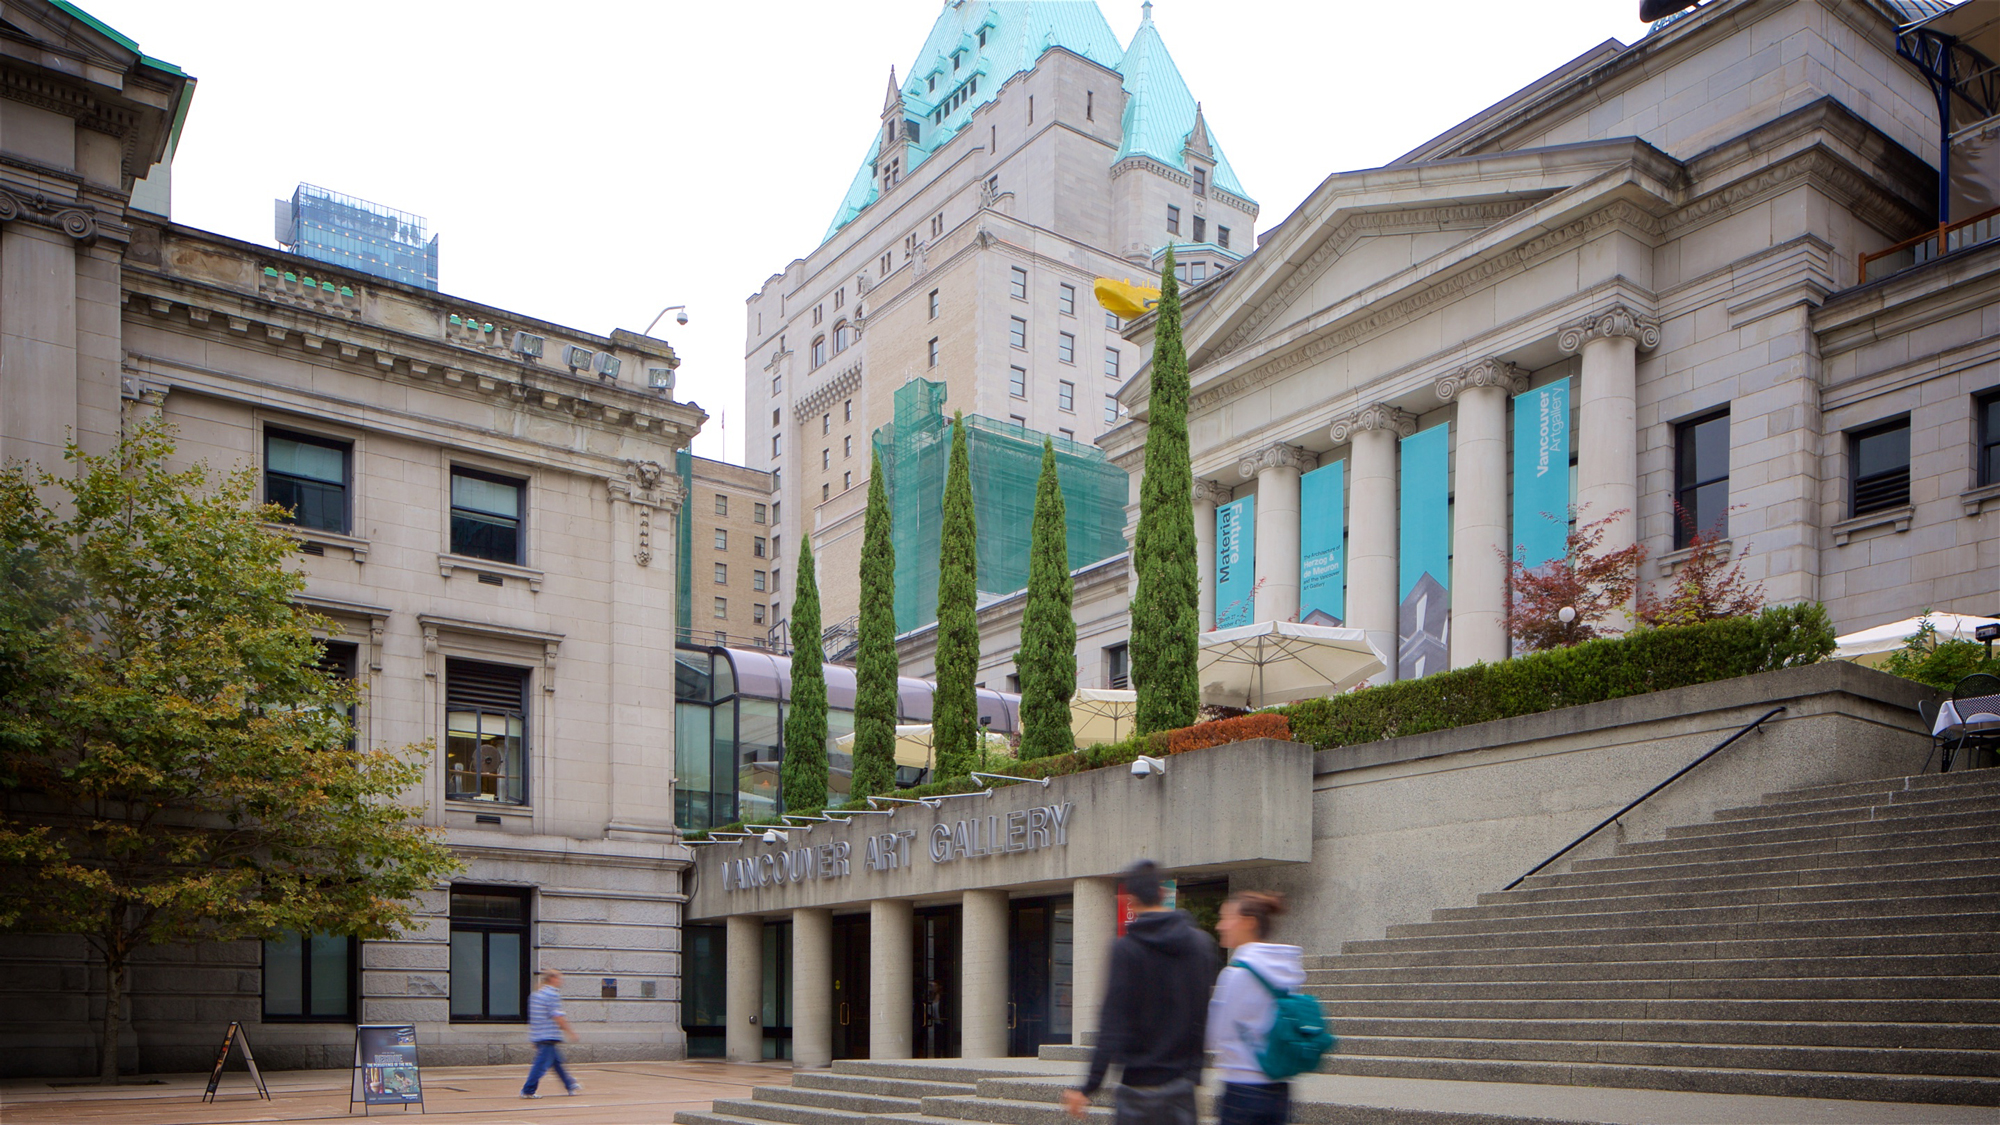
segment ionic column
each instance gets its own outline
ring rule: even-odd
[[[794,1066],[800,1068],[826,1067],[831,1063],[833,1012],[833,980],[831,911],[823,908],[802,908],[792,911],[793,955],[792,1043]]]
[[[1261,583],[1255,596],[1253,619],[1259,621],[1285,621],[1297,618],[1300,602],[1300,479],[1302,472],[1317,465],[1317,456],[1297,446],[1277,443],[1239,462],[1238,473],[1243,479],[1257,479],[1255,535],[1256,576]]]
[[[869,930],[870,970],[869,1058],[877,1060],[909,1059],[912,1055],[912,1022],[914,1007],[913,924],[912,904],[907,900],[881,899],[871,901]]]
[[[1215,626],[1215,550],[1216,508],[1232,499],[1232,490],[1218,483],[1198,478],[1193,483],[1193,506],[1197,553],[1198,581],[1198,628],[1205,631]]]
[[[1496,663],[1509,656],[1506,616],[1507,553],[1511,550],[1508,510],[1507,422],[1509,398],[1526,388],[1527,380],[1511,363],[1489,358],[1446,375],[1436,384],[1439,400],[1458,403],[1455,443],[1456,471],[1451,599],[1450,661],[1454,669],[1479,662]]]
[[[1113,941],[1116,937],[1117,902],[1116,898],[1117,878],[1078,878],[1073,884],[1072,957],[1072,1044],[1083,1045],[1093,1041],[1098,1024]]]
[[[753,1062],[762,1060],[763,1030],[759,1022],[761,1003],[763,920],[757,916],[740,915],[727,917],[725,934],[726,954],[725,1010],[726,1026],[726,1058],[732,1062]]]
[[[1336,445],[1351,442],[1347,625],[1365,630],[1390,664],[1373,682],[1394,680],[1397,647],[1399,514],[1397,482],[1397,442],[1416,432],[1417,416],[1386,403],[1374,403],[1334,424],[1329,434]]]
[[[1659,345],[1658,323],[1623,305],[1615,305],[1560,330],[1557,346],[1566,354],[1581,353],[1578,432],[1578,501],[1580,523],[1596,522],[1616,512],[1626,513],[1608,525],[1599,550],[1611,553],[1637,543],[1638,474],[1636,448],[1636,352],[1641,348],[1650,349]]]
[[[961,1051],[962,1058],[998,1058],[1007,1056],[1008,950],[1008,902],[1005,890],[967,890],[962,898],[961,995],[962,1026]]]

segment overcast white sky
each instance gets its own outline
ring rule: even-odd
[[[274,246],[271,201],[305,180],[425,216],[441,238],[443,291],[597,333],[643,328],[664,305],[686,303],[692,323],[657,329],[683,356],[678,396],[701,403],[712,417],[695,446],[702,455],[740,461],[745,299],[770,275],[815,247],[874,135],[888,66],[907,71],[943,0],[489,3],[365,0],[315,5],[256,0],[80,0],[85,9],[201,81],[175,166],[174,218],[191,225]],[[1328,173],[1382,164],[1608,37],[1631,43],[1643,34],[1635,0],[1356,2],[1338,0],[1157,0],[1154,19],[1244,185],[1261,204],[1260,230],[1278,224]],[[1139,23],[1139,0],[1104,0],[1102,7],[1122,42]]]

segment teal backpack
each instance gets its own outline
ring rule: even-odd
[[[1314,1070],[1324,1054],[1337,1049],[1337,1039],[1331,1032],[1319,1000],[1309,994],[1288,992],[1274,986],[1251,966],[1238,962],[1236,966],[1244,969],[1269,991],[1275,1003],[1275,1018],[1264,1048],[1258,1055],[1258,1063],[1264,1074],[1274,1081],[1282,1081],[1294,1075]]]

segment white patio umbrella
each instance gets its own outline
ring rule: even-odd
[[[1317,626],[1291,622],[1269,621],[1201,633],[1198,667],[1203,703],[1216,705],[1255,708],[1340,692],[1385,669],[1387,660],[1360,629]]]
[[[1132,732],[1137,704],[1137,691],[1109,689],[1078,689],[1070,702],[1073,735],[1077,746],[1081,748],[1116,741]]]
[[[1872,666],[1879,665],[1893,652],[1904,647],[1905,641],[1919,631],[1923,618],[1912,617],[1862,630],[1836,638],[1834,657]],[[1996,619],[1947,613],[1933,613],[1928,616],[1939,640],[1975,640],[1974,632],[1977,627],[1994,623]]]

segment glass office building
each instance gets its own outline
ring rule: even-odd
[[[298,255],[400,283],[434,291],[438,290],[438,237],[427,233],[425,218],[308,184],[299,184],[290,200],[276,200],[276,238],[285,248]]]

